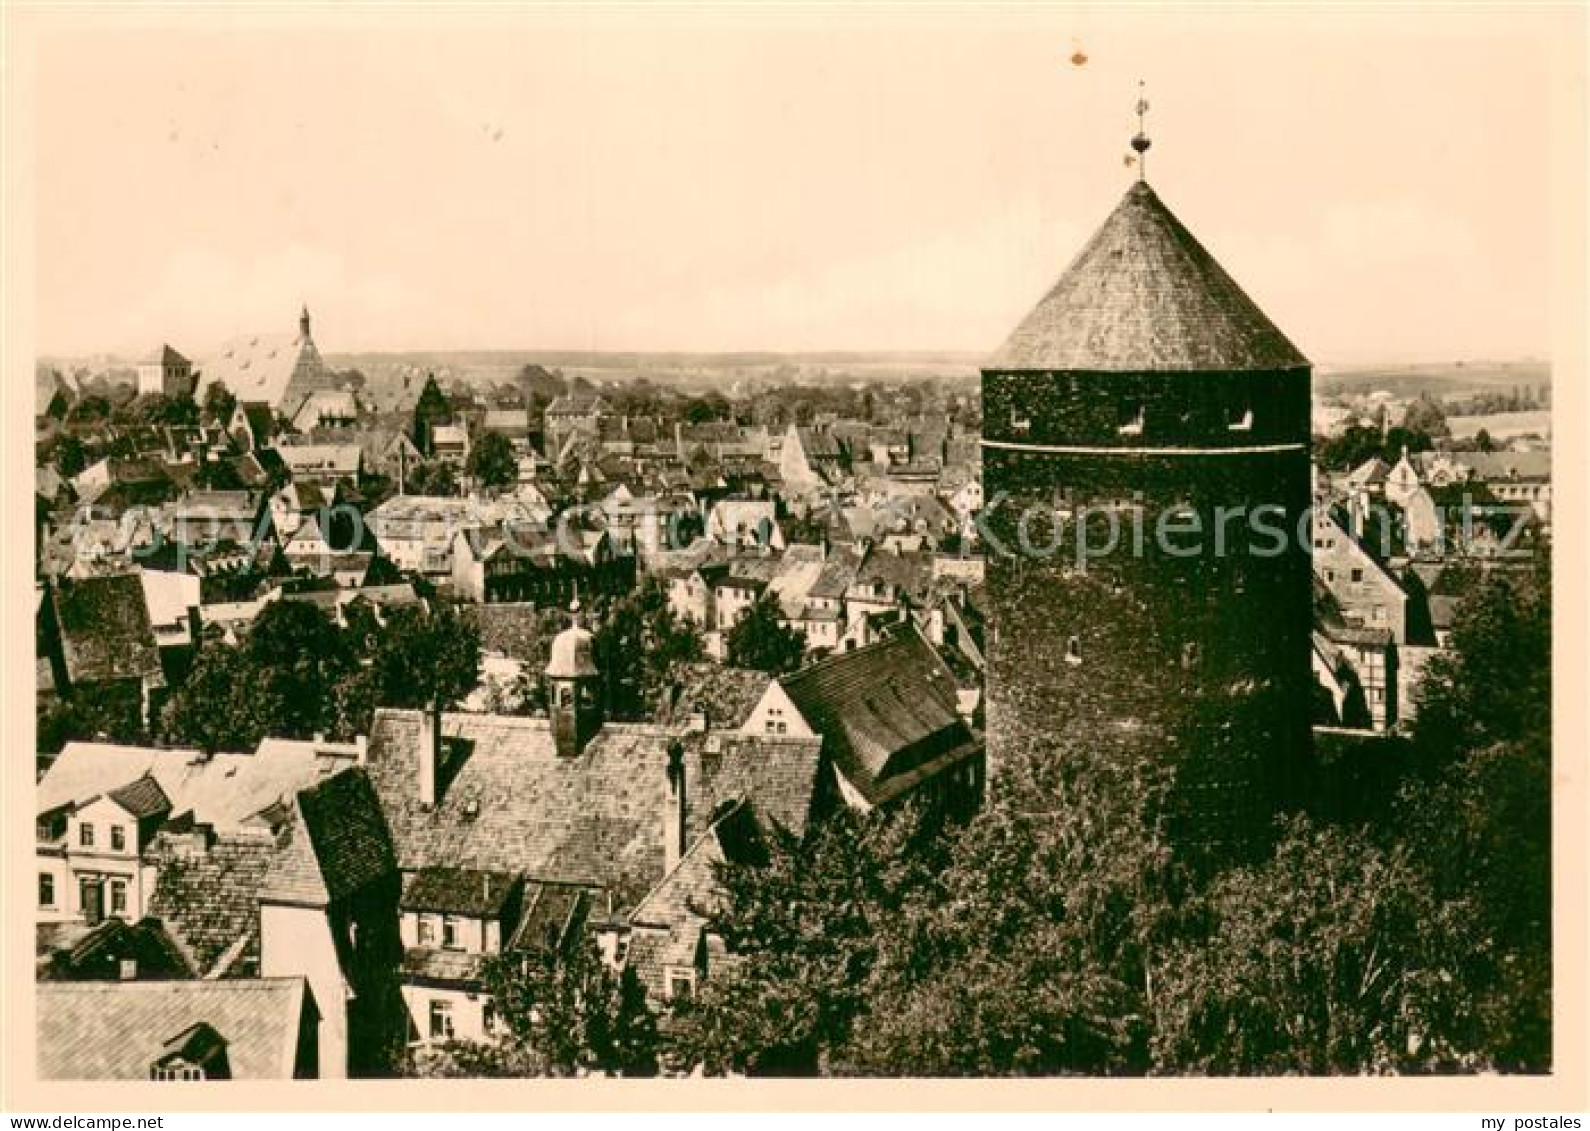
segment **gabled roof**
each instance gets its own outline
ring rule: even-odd
[[[392,844],[379,801],[363,769],[354,766],[295,794],[295,812],[285,829],[282,844],[261,894],[261,900],[320,906],[332,904],[396,873]]]
[[[164,343],[139,358],[138,365],[144,365],[181,366],[190,364],[189,360],[168,344]]]
[[[225,1042],[231,1079],[289,1079],[294,1075],[301,1022],[306,1011],[315,1008],[303,977],[199,981],[51,982],[37,986],[37,1063],[40,1078],[58,1080],[148,1080],[152,1065],[165,1054],[167,1042],[200,1023],[208,1024]]]
[[[135,781],[111,791],[108,796],[131,815],[139,820],[170,811],[171,802],[156,780],[147,773]]]
[[[298,334],[264,334],[238,337],[224,344],[217,353],[203,361],[196,399],[202,404],[210,384],[221,382],[241,402],[262,402],[289,416],[293,415],[306,396],[317,389],[334,387],[334,376],[324,363],[312,339]]]
[[[165,834],[156,837],[149,855],[159,866],[149,908],[190,956],[198,975],[225,974],[258,958],[258,899],[277,853],[276,842],[267,824],[255,830],[211,836],[203,852],[183,854]],[[191,828],[191,821],[180,821],[178,826]]]
[[[67,676],[72,683],[89,683],[115,680],[156,678],[161,673],[159,653],[147,611],[142,582],[138,573],[119,574],[61,581],[52,587],[51,594]]]
[[[219,753],[207,758],[192,750],[145,747],[93,742],[68,742],[37,785],[36,806],[40,813],[71,803],[80,803],[134,782],[147,774],[155,779],[171,801],[174,814],[190,813],[199,821],[221,830],[236,830],[266,806],[354,762],[353,747],[266,738],[250,753]]]
[[[1135,183],[1050,291],[1026,317],[983,368],[992,371],[1223,372],[1296,369],[1310,364],[1143,181]]]
[[[945,757],[955,760],[975,746],[975,737],[960,716],[954,676],[914,625],[908,625],[872,645],[826,658],[780,679],[781,685],[812,730],[822,735],[840,773],[873,805],[889,799],[917,780],[916,772]]]
[[[732,801],[720,807],[720,815],[706,833],[691,845],[677,867],[644,897],[631,916],[631,935],[625,961],[654,1000],[663,1000],[667,990],[666,981],[670,968],[695,968],[699,963],[704,938],[710,926],[708,917],[722,902],[722,890],[717,871],[726,863],[759,863],[767,858],[763,835],[753,804],[747,801]]]
[[[448,713],[443,720],[445,758],[440,799],[432,809],[421,805],[418,788],[420,748],[430,738],[421,711],[378,710],[369,741],[369,772],[390,825],[399,863],[405,871],[441,866],[519,873],[531,878],[603,887],[628,903],[649,889],[663,875],[663,814],[667,799],[668,746],[677,739],[684,747],[689,805],[687,831],[699,836],[718,800],[752,795],[765,812],[797,833],[803,833],[818,781],[819,740],[690,733],[642,724],[606,724],[577,757],[559,757],[546,719]]]
[[[678,693],[664,721],[682,722],[694,711],[704,711],[712,727],[737,729],[743,725],[761,699],[773,677],[769,673],[753,669],[733,667],[713,662],[681,664],[672,673]]]

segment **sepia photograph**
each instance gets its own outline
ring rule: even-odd
[[[1228,1081],[1213,1107],[1313,1107],[1243,1096],[1278,1080],[1497,1082],[1518,1112],[1584,1102],[1584,756],[1569,714],[1584,621],[1565,622],[1586,515],[1558,507],[1584,400],[1585,7],[822,6],[110,6],[13,8],[6,83],[6,356],[8,729],[33,747],[7,759],[6,1031],[28,1111],[92,1110],[98,1085],[139,1084],[119,1110],[325,1104],[327,1082],[378,1081],[353,1106],[455,1103],[458,1080],[516,1082],[481,1105],[537,1108],[542,1085],[647,1080],[668,1107],[732,1082],[770,1081],[733,1102],[798,1108],[830,1081],[876,1081],[880,1104],[911,1107],[913,1081],[1053,1081],[1052,1107],[1092,1080]],[[197,1082],[268,1082],[241,1106]]]

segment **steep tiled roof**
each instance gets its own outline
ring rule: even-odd
[[[1527,481],[1534,480],[1550,480],[1552,457],[1550,451],[1529,451],[1525,452],[1462,453],[1451,456],[1454,463],[1468,467],[1475,478],[1489,482],[1504,482],[1515,479]]]
[[[933,556],[926,552],[895,552],[890,549],[873,548],[866,554],[855,579],[860,583],[882,583],[906,594],[919,603],[925,601],[932,587],[933,576]]]
[[[359,469],[364,454],[358,443],[350,441],[343,443],[296,443],[279,445],[276,450],[283,462],[294,475],[335,474],[355,474]]]
[[[733,667],[710,662],[679,665],[673,672],[677,695],[665,721],[684,722],[694,711],[704,711],[712,727],[738,729],[746,720],[766,691],[773,676],[763,671]]]
[[[808,460],[836,460],[842,458],[843,450],[838,439],[829,432],[807,427],[801,427],[796,430],[802,450]]]
[[[837,549],[828,557],[819,576],[808,591],[808,597],[837,599],[842,598],[859,574],[862,562],[861,556],[847,549]]]
[[[334,903],[396,873],[391,839],[377,797],[363,769],[352,767],[297,793],[294,799],[295,813],[285,828],[279,850],[260,897],[264,900],[321,906]]]
[[[440,800],[433,810],[422,806],[418,793],[419,751],[429,737],[420,711],[378,710],[369,743],[369,770],[391,828],[400,866],[406,871],[441,865],[520,873],[539,880],[558,880],[607,888],[625,902],[639,896],[661,877],[664,857],[663,819],[667,798],[667,747],[677,738],[684,746],[689,806],[687,829],[699,834],[718,800],[750,794],[769,814],[798,833],[804,829],[817,783],[819,741],[676,733],[654,725],[606,724],[577,758],[558,756],[546,719],[453,714],[444,716],[445,766]]]
[[[261,402],[289,416],[295,413],[305,397],[314,390],[334,387],[334,376],[324,363],[313,341],[295,334],[245,335],[229,341],[213,356],[204,360],[200,368],[201,376],[194,398],[202,404],[210,384],[220,381],[241,402]]]
[[[939,758],[967,752],[976,740],[959,715],[955,681],[946,666],[914,626],[908,626],[867,647],[834,655],[782,678],[780,683],[811,728],[824,737],[837,768],[871,803],[878,803],[900,792],[902,779]]]
[[[161,673],[158,649],[148,617],[141,580],[136,572],[61,582],[51,591],[67,673],[73,683],[152,677]]]
[[[225,1041],[231,1079],[285,1079],[293,1077],[301,1017],[313,1005],[304,979],[296,977],[246,980],[46,983],[38,986],[37,1064],[40,1078],[59,1080],[148,1080],[152,1063],[162,1055],[164,1043],[198,1023],[209,1024]]]
[[[727,802],[713,826],[688,849],[678,866],[644,897],[631,916],[631,938],[626,961],[653,999],[665,997],[667,972],[670,967],[696,968],[702,952],[702,937],[722,899],[717,869],[729,862],[755,862],[766,857],[755,808],[748,802]]]
[[[139,819],[170,811],[171,802],[152,775],[146,774],[133,782],[109,792],[109,796],[131,815]]]
[[[215,836],[202,851],[183,851],[167,836],[157,837],[150,854],[159,867],[149,910],[186,949],[200,976],[214,972],[221,959],[232,951],[232,968],[244,967],[258,958],[258,928],[257,901],[276,853],[275,839],[268,830]]]
[[[152,365],[179,366],[189,364],[189,360],[167,343],[163,343],[140,357],[138,364],[143,365]]]
[[[405,884],[400,905],[403,910],[446,913],[476,917],[493,917],[501,915],[520,885],[520,878],[510,873],[444,866],[423,869],[409,875]]]
[[[36,787],[37,812],[44,812],[71,803],[80,803],[134,782],[148,773],[171,800],[173,815],[189,814],[219,831],[237,830],[268,806],[353,762],[353,747],[266,738],[253,753],[219,753],[207,758],[192,750],[168,749],[90,742],[68,742]]]
[[[56,980],[120,978],[122,960],[133,960],[138,978],[191,978],[203,973],[195,967],[188,953],[158,919],[146,918],[135,923],[108,917],[92,927],[83,923],[39,924],[36,934],[36,970],[39,980]]]
[[[1054,286],[985,365],[988,370],[1025,371],[1238,371],[1294,369],[1309,363],[1143,181],[1135,183]]]

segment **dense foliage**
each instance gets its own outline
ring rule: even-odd
[[[410,1075],[429,1077],[491,1077],[603,1075],[652,1076],[658,1072],[659,1040],[656,1021],[633,970],[615,974],[589,938],[562,951],[520,951],[494,955],[485,960],[482,980],[492,999],[499,1038],[491,1044],[459,1040],[417,1051],[410,1066]]]
[[[515,484],[518,476],[518,460],[511,441],[500,433],[490,432],[480,437],[473,446],[468,457],[467,470],[481,486],[488,488],[501,488]]]
[[[727,634],[725,642],[729,665],[775,673],[787,672],[799,665],[805,650],[805,637],[800,631],[782,624],[782,612],[776,596],[769,592],[765,592],[746,609]]]
[[[724,869],[725,907],[716,924],[744,961],[709,981],[675,1027],[675,1058],[710,1072],[798,1074],[1092,1074],[1542,1071],[1550,1065],[1549,578],[1487,581],[1465,602],[1450,649],[1429,666],[1413,748],[1383,802],[1354,819],[1283,815],[1273,851],[1262,860],[1205,874],[1189,873],[1163,827],[1167,783],[1149,763],[1069,764],[1041,745],[1009,754],[988,806],[965,826],[927,837],[915,812],[828,821],[803,843],[774,839],[767,866]]]
[[[468,693],[477,680],[480,652],[478,630],[448,607],[429,613],[416,606],[389,610],[381,623],[370,608],[352,605],[341,628],[316,604],[286,599],[273,602],[258,615],[246,640],[236,647],[207,642],[162,713],[157,727],[167,741],[214,750],[250,749],[266,734],[301,739],[320,732],[344,738],[367,732],[376,706],[423,707],[451,705]]]
[[[676,664],[700,660],[705,652],[702,637],[694,623],[675,614],[669,604],[666,589],[653,577],[632,593],[608,603],[592,636],[593,658],[605,677],[604,688],[610,718],[633,719],[648,717]]]

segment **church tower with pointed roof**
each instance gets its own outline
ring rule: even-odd
[[[1227,859],[1263,844],[1277,797],[1297,782],[1310,761],[1309,363],[1141,178],[983,369],[983,468],[992,545],[985,547],[990,624],[987,716],[993,789],[1003,760],[1020,756],[1071,759],[1079,766],[1147,758],[1172,780],[1168,824],[1174,840],[1199,855]]]

